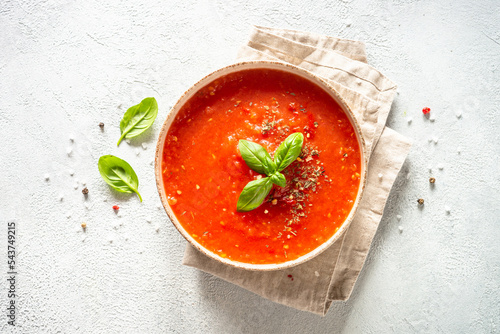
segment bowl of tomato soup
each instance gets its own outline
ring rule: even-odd
[[[326,81],[307,71],[291,65],[277,62],[253,61],[227,66],[208,75],[187,90],[172,108],[162,127],[156,148],[155,169],[157,187],[163,205],[171,221],[178,230],[193,246],[204,254],[227,265],[250,270],[276,270],[294,266],[315,257],[333,244],[347,229],[353,218],[363,193],[366,177],[366,156],[364,139],[354,115],[342,98]],[[244,140],[259,144],[272,156],[280,144],[291,134],[301,132],[304,139],[300,155],[282,172],[286,179],[285,187],[274,185],[261,205],[249,212],[237,212],[237,202],[243,188],[251,181],[266,177],[248,167],[238,149],[239,140]]]

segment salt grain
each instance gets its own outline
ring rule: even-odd
[[[429,136],[428,141],[430,144],[433,140],[433,138],[431,137],[430,138]]]
[[[444,169],[444,165],[440,163],[438,166],[439,169],[442,170]]]
[[[432,166],[428,165],[430,166],[427,167],[429,172],[432,172]]]
[[[383,178],[383,174],[381,173],[379,173],[378,176],[379,179],[382,179]]]
[[[75,171],[73,170],[69,170],[70,177],[71,175],[72,177],[75,173]]]
[[[432,123],[433,122],[435,121],[435,117],[432,113],[429,117],[429,119]]]
[[[315,271],[315,276],[317,277],[321,276],[320,275],[318,271]]]
[[[149,224],[150,223],[152,222],[152,218],[151,217],[147,217],[146,220]]]
[[[395,216],[397,217],[398,221],[402,219],[402,216],[400,215]]]
[[[461,147],[458,147],[457,149],[457,153],[460,154],[461,154],[461,149],[462,151]]]
[[[158,210],[161,210],[162,209],[162,205],[158,204],[157,207]]]
[[[460,119],[462,116],[462,110],[457,110],[455,114],[458,119]]]
[[[127,144],[130,144],[131,143],[130,139],[127,139],[125,140]]]
[[[141,152],[138,147],[136,150],[136,155],[139,156]]]
[[[403,231],[403,227],[401,226],[398,227],[400,233],[404,232]]]
[[[58,197],[59,202],[60,201],[63,201],[64,197],[63,193],[62,195],[61,193]]]
[[[50,177],[50,175],[49,174],[45,174],[44,177],[46,181],[49,181]]]
[[[70,134],[69,139],[72,143],[73,142],[75,141],[74,137],[75,136],[71,135]]]
[[[73,149],[72,147],[68,147],[66,151],[67,155],[70,156],[72,155]]]
[[[433,136],[433,140],[435,144],[437,144],[439,139],[439,138],[435,136],[434,138]]]
[[[412,122],[412,118],[410,118],[407,120],[408,124],[411,124]]]
[[[411,174],[409,171],[406,177],[408,179],[410,179]]]
[[[144,150],[146,150],[148,147],[146,143],[142,143],[142,145],[141,145]]]
[[[86,180],[82,180],[81,183],[83,186],[86,186]]]
[[[75,190],[78,189],[79,185],[78,183],[75,183],[74,186],[73,186]]]
[[[73,213],[69,212],[66,214],[66,216],[68,219],[71,218],[71,214]]]
[[[104,197],[103,202],[107,202],[108,200],[109,199],[105,198]]]
[[[151,160],[149,164],[152,166],[154,165],[154,160]]]
[[[448,214],[450,214],[451,210],[452,209],[448,206],[445,206],[445,212]]]

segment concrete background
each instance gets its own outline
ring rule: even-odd
[[[500,80],[500,3],[496,1],[358,1],[255,1],[209,0],[197,2],[178,1],[133,3],[129,1],[3,1],[0,5],[0,221],[2,228],[0,235],[0,308],[7,307],[6,223],[14,220],[17,225],[17,327],[8,326],[6,316],[0,316],[0,332],[5,333],[373,333],[389,332],[452,333],[500,333],[500,143]],[[162,208],[155,188],[152,163],[155,141],[168,109],[186,88],[207,73],[232,61],[253,24],[303,30],[365,41],[370,62],[398,84],[400,89],[387,125],[413,139],[414,145],[392,192],[366,264],[349,302],[335,302],[325,318],[277,305],[216,278],[180,265],[186,241],[173,228]],[[143,204],[136,197],[115,193],[101,180],[97,168],[98,157],[110,153],[126,159],[138,172]],[[161,110],[153,128],[139,138],[116,148],[122,112],[146,96],[156,96]],[[434,122],[422,117],[422,107],[431,107]],[[80,192],[85,182],[90,191],[87,201]],[[434,189],[429,188],[429,175],[437,178]],[[415,200],[425,198],[425,208],[419,209]],[[116,203],[122,208],[116,215],[110,207]],[[105,122],[103,133],[96,124]],[[87,222],[86,234],[79,226]]]

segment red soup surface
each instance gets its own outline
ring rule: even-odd
[[[184,105],[176,117],[167,135],[162,163],[164,186],[168,201],[178,220],[189,234],[207,249],[224,258],[252,264],[280,263],[293,260],[312,251],[334,235],[352,209],[360,183],[360,149],[352,125],[339,105],[321,88],[301,77],[283,71],[266,69],[252,69],[232,73],[214,81],[202,89]],[[243,139],[259,143],[272,155],[284,138],[295,132],[304,133],[304,142],[301,156],[283,171],[287,181],[286,187],[274,186],[262,205],[251,212],[236,212],[238,196],[247,183],[262,176],[249,168],[239,154],[238,141]]]

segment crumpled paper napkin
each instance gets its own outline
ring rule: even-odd
[[[351,108],[360,124],[369,152],[368,176],[364,195],[354,219],[349,228],[339,240],[323,253],[307,262],[291,268],[277,271],[259,272],[234,268],[218,262],[204,255],[188,244],[182,263],[219,277],[273,301],[298,309],[325,316],[333,300],[347,300],[351,294],[355,283],[363,266],[374,236],[382,217],[386,201],[395,180],[405,160],[411,146],[410,140],[385,126],[386,122],[396,90],[396,85],[376,69],[366,63],[365,47],[362,42],[291,30],[260,27],[254,27],[249,39],[239,52],[237,61],[254,60],[269,60],[287,62],[310,71],[328,80]],[[294,281],[290,279],[288,275],[293,275]]]

